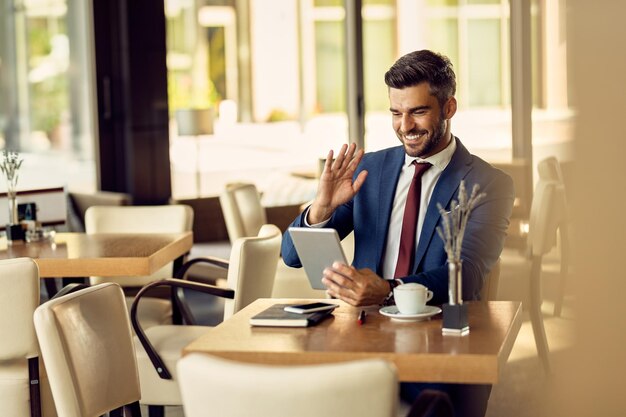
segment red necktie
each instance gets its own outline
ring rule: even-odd
[[[411,184],[408,193],[403,218],[398,259],[395,271],[394,278],[406,277],[410,273],[414,259],[416,244],[416,231],[419,212],[420,208],[421,190],[421,178],[423,173],[432,166],[430,163],[418,163],[415,159],[413,163],[415,170]]]

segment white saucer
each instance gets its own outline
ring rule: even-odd
[[[389,317],[396,320],[403,321],[414,321],[423,320],[430,317],[435,315],[441,313],[441,308],[434,306],[426,306],[422,312],[415,314],[401,314],[395,305],[387,306],[380,308],[379,312],[385,316]]]

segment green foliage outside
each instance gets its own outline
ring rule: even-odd
[[[222,98],[219,94],[210,79],[206,88],[198,88],[193,82],[191,74],[179,71],[168,71],[168,103],[170,112],[173,113],[176,109],[191,108],[215,108]]]

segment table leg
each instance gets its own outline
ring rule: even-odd
[[[180,310],[179,303],[177,295],[177,291],[182,291],[182,289],[172,288],[171,292],[172,314],[172,320],[173,324],[183,324],[182,314]],[[183,264],[184,263],[185,255],[183,255],[174,260],[173,265],[173,272],[178,271]]]

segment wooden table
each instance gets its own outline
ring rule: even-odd
[[[104,276],[108,277],[121,276],[146,276],[155,272],[168,263],[180,258],[191,249],[193,242],[193,232],[166,234],[95,234],[73,233],[57,233],[53,242],[46,241],[15,244],[8,246],[5,238],[0,239],[0,260],[19,257],[31,257],[38,265],[41,278]]]
[[[521,302],[500,301],[484,303],[478,302],[469,303],[470,334],[466,336],[443,336],[441,332],[441,315],[435,316],[429,320],[417,322],[400,322],[381,315],[376,307],[367,308],[366,322],[361,327],[357,322],[357,315],[360,310],[341,302],[333,317],[312,328],[283,328],[251,327],[248,322],[251,316],[276,303],[300,303],[312,300],[280,299],[259,299],[251,304],[186,347],[182,353],[200,352],[238,361],[254,363],[284,365],[318,364],[376,357],[383,358],[395,363],[400,381],[494,384],[498,382],[500,373],[506,362],[521,325]]]

